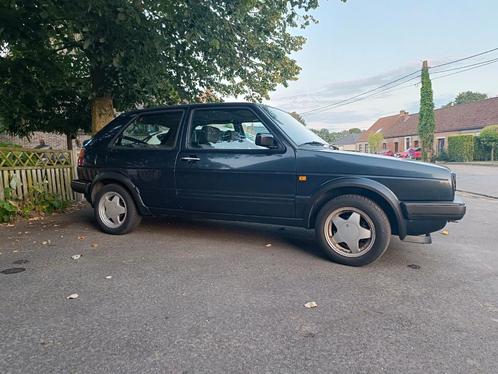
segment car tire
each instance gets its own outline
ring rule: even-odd
[[[137,209],[134,201],[129,192],[123,187],[117,184],[108,184],[98,191],[95,197],[94,204],[94,215],[96,220],[102,231],[110,234],[119,235],[125,234],[133,230],[141,221],[141,217]]]
[[[381,257],[388,247],[391,235],[391,226],[385,213],[375,202],[363,196],[350,194],[338,196],[326,203],[318,213],[315,229],[317,240],[325,252],[332,261],[349,266],[361,266],[369,264]]]

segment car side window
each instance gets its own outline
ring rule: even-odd
[[[268,149],[265,147],[256,145],[255,142],[257,134],[268,134],[270,133],[266,127],[256,116],[253,112],[247,109],[197,109],[193,111],[189,134],[189,148],[208,149],[241,150],[253,150]]]
[[[177,134],[183,113],[183,111],[170,111],[166,112],[145,114],[139,116],[130,123],[117,139],[115,145],[134,148],[172,148],[175,146]]]

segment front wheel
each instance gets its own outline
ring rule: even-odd
[[[94,214],[97,222],[102,230],[107,233],[116,235],[125,234],[134,229],[141,222],[141,217],[138,212],[133,199],[127,190],[121,186],[116,184],[108,184],[97,192],[94,203]]]
[[[318,213],[315,230],[317,239],[326,253],[332,261],[351,266],[363,266],[376,260],[385,252],[390,242],[391,230],[389,221],[385,213],[378,205],[368,198],[358,195],[342,195],[329,201]]]

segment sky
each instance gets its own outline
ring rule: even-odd
[[[312,13],[320,22],[296,33],[306,37],[307,41],[303,49],[292,55],[302,69],[297,81],[292,81],[287,88],[279,86],[266,103],[286,110],[301,113],[348,98],[420,69],[423,60],[428,60],[430,66],[443,63],[498,47],[498,0],[348,0],[346,4],[336,0],[321,0],[319,8]],[[369,127],[380,117],[398,113],[401,109],[415,114],[419,108],[419,87],[417,78],[405,88],[389,92],[352,104],[303,115],[309,127],[337,131],[357,127],[364,129]],[[486,93],[490,97],[498,96],[498,62],[487,66],[439,79],[434,79],[445,74],[433,74],[434,99],[436,108],[448,103],[460,92],[470,90]],[[498,57],[498,51],[440,69],[462,66]]]

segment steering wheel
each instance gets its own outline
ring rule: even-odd
[[[139,139],[131,137],[124,135],[123,135],[121,139],[128,140],[135,143],[144,144],[148,144],[148,143]]]

